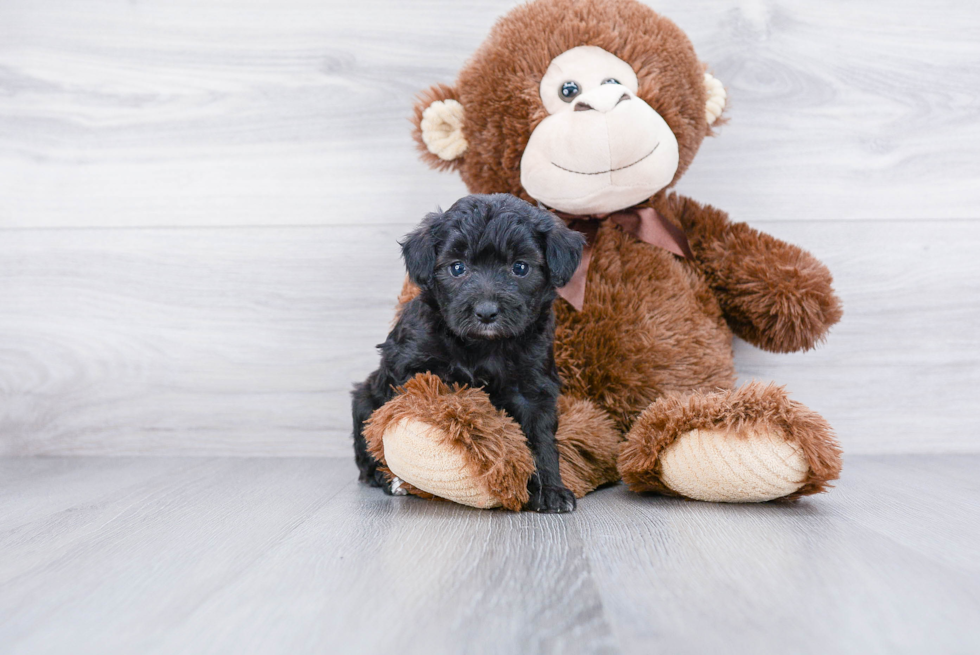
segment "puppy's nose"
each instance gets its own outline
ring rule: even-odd
[[[487,324],[493,323],[497,318],[499,311],[498,303],[491,301],[482,301],[477,303],[474,309],[476,315],[480,322]]]

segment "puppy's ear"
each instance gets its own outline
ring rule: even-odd
[[[559,219],[549,212],[542,210],[534,209],[542,214],[540,221],[546,227],[542,231],[545,236],[545,257],[552,283],[559,288],[565,286],[571,278],[580,263],[585,242],[585,237],[580,233],[570,229]]]
[[[436,222],[442,217],[442,213],[430,213],[415,230],[408,234],[400,244],[402,248],[402,254],[409,277],[414,284],[423,289],[428,288],[434,274],[437,256]]]

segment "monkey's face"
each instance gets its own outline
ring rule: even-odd
[[[573,214],[587,214],[611,212],[643,201],[668,185],[677,170],[679,159],[678,142],[667,123],[654,109],[637,95],[638,79],[630,65],[603,49],[593,46],[580,46],[566,51],[552,61],[540,84],[540,95],[548,115],[532,132],[521,161],[521,184],[531,196],[550,207]]]
[[[725,106],[726,91],[699,60],[689,39],[677,26],[638,0],[534,0],[518,5],[503,17],[460,73],[455,86],[435,85],[422,94],[415,108],[415,136],[425,161],[438,170],[457,170],[472,193],[506,192],[574,215],[613,213],[644,201],[676,183],[693,160],[704,137],[710,135]]]

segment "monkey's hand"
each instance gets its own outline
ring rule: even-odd
[[[826,266],[803,249],[756,230],[743,223],[732,223],[724,212],[674,194],[665,200],[664,211],[678,220],[686,232],[696,260],[714,291],[730,327],[736,335],[758,347],[773,352],[791,352],[813,348],[842,317],[841,304],[832,287],[832,275]]]

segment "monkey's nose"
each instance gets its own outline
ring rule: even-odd
[[[492,301],[480,301],[474,308],[475,313],[480,322],[486,324],[490,324],[496,321],[499,313],[499,307],[497,303]]]
[[[602,85],[578,97],[573,104],[573,111],[588,111],[593,110],[605,113],[610,111],[619,104],[632,98],[628,92],[624,91],[622,86],[617,84],[608,84]]]

